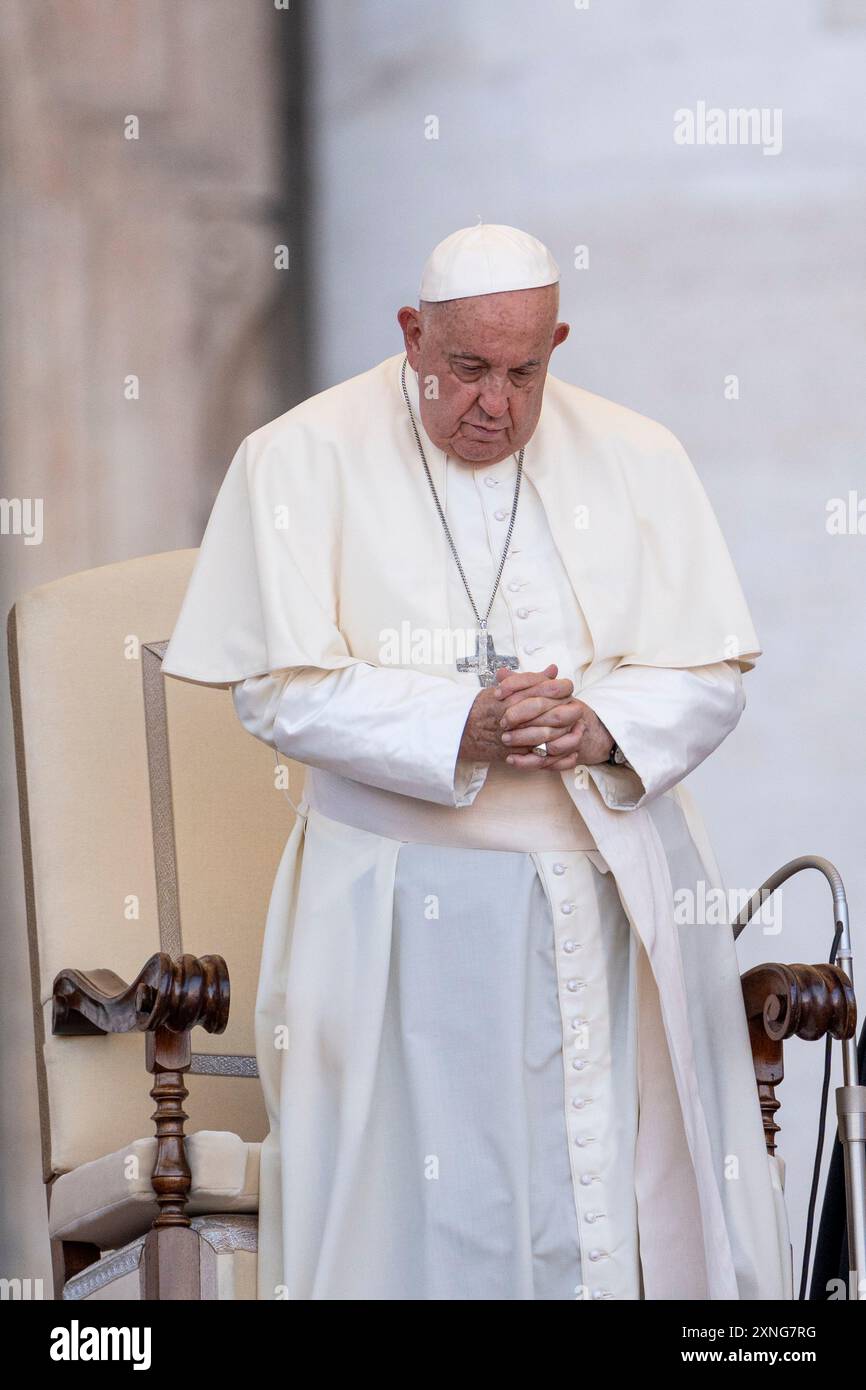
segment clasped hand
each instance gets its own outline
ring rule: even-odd
[[[592,765],[606,761],[613,746],[613,738],[591,708],[573,697],[574,686],[571,680],[557,677],[558,666],[552,665],[541,672],[511,671],[503,667],[496,671],[497,685],[481,689],[470,711],[460,746],[459,758],[480,762],[504,761],[520,769],[562,771],[581,765]],[[533,753],[531,749],[542,743],[546,744],[548,755]]]

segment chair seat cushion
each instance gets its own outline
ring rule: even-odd
[[[123,1149],[81,1165],[55,1179],[50,1190],[49,1228],[52,1238],[92,1243],[102,1250],[115,1250],[147,1232],[159,1210],[150,1181],[158,1150],[155,1137],[137,1139]],[[185,1137],[185,1149],[192,1178],[187,1214],[257,1213],[258,1204],[260,1144],[242,1140],[238,1135],[226,1131],[202,1130]]]
[[[190,1224],[200,1237],[200,1275],[202,1300],[255,1300],[257,1295],[257,1241],[258,1219],[253,1215],[194,1216]],[[98,1261],[66,1282],[62,1296],[64,1301],[138,1301],[144,1299],[144,1278],[143,1259],[145,1239],[143,1235],[122,1248],[105,1254]]]

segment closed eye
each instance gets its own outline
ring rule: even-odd
[[[464,379],[477,379],[485,368],[480,364],[472,364],[460,362],[453,362],[452,369]],[[536,368],[533,364],[528,366],[512,369],[509,374],[513,380],[522,382],[530,379],[536,374]]]

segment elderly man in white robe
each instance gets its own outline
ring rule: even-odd
[[[219,492],[163,668],[166,674],[231,688],[237,714],[249,732],[307,768],[303,797],[274,885],[265,931],[256,1022],[257,1056],[271,1127],[262,1151],[258,1298],[362,1300],[768,1299],[790,1297],[790,1253],[780,1171],[765,1149],[730,926],[700,920],[699,905],[721,881],[698,812],[680,782],[730,734],[745,707],[741,678],[761,654],[741,590],[709,503],[681,445],[664,426],[551,376],[548,362],[569,331],[558,319],[559,269],[544,245],[516,228],[481,225],[452,234],[433,251],[422,274],[419,306],[399,310],[405,351],[296,407],[243,440]]]

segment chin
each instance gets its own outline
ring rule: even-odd
[[[449,449],[459,458],[465,462],[477,465],[494,464],[509,456],[514,451],[509,444],[493,443],[486,443],[481,440],[471,440],[461,437],[450,442]]]

